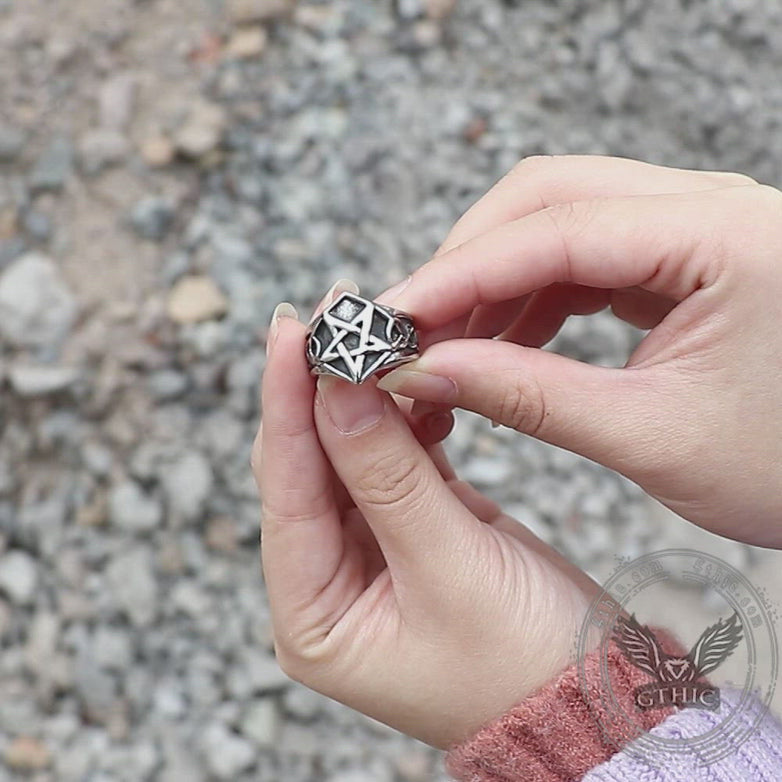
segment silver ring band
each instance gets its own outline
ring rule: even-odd
[[[385,370],[413,360],[418,357],[418,337],[412,317],[407,313],[372,301],[350,292],[342,292],[308,327],[306,333],[306,355],[311,375],[330,374],[356,384],[361,384],[378,371]]]

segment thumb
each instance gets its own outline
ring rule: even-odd
[[[467,409],[522,432],[579,454],[617,470],[634,479],[660,461],[655,457],[664,442],[666,451],[674,446],[671,433],[660,429],[672,418],[661,409],[667,398],[650,383],[646,369],[600,367],[573,360],[551,352],[494,339],[453,339],[432,344],[421,357],[387,373],[377,383],[380,388],[419,400],[442,403]]]

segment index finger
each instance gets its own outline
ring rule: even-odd
[[[536,155],[524,158],[466,212],[456,223],[435,255],[441,255],[468,240],[497,226],[555,204],[592,198],[682,192],[712,189],[720,186],[756,183],[749,176],[733,172],[711,171],[667,167],[638,160],[613,156],[568,154],[564,155]]]
[[[505,301],[561,281],[609,289],[637,286],[680,301],[716,277],[719,256],[719,238],[713,226],[735,219],[733,193],[744,187],[730,187],[708,191],[595,199],[555,205],[490,230],[429,261],[412,273],[410,281],[394,300],[393,306],[412,314],[419,329],[430,330],[441,327],[481,305]]]

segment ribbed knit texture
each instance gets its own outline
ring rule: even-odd
[[[584,658],[584,681],[591,694],[591,709],[582,696],[582,682],[577,663],[573,664],[537,692],[529,696],[506,713],[481,728],[476,734],[448,751],[445,762],[448,773],[461,782],[577,782],[588,771],[609,759],[620,747],[605,739],[600,726],[607,718],[600,705],[605,689],[601,675],[601,652],[598,648]],[[607,650],[608,673],[614,702],[626,713],[636,713],[633,698],[633,689],[650,681],[649,676],[630,664],[612,641]],[[637,718],[643,729],[625,737],[622,746],[673,714],[672,707],[637,713]],[[664,628],[652,628],[663,649],[670,654],[686,654],[686,649]]]
[[[586,774],[582,782],[745,782],[780,782],[782,778],[782,723],[769,711],[748,738],[726,757],[704,766],[698,762],[701,757],[694,749],[686,754],[670,751],[663,762],[654,763],[632,753],[637,746],[633,741],[624,750]],[[671,716],[650,731],[650,735],[662,739],[680,740],[699,737],[716,727],[737,707],[742,695],[742,690],[723,687],[720,694],[721,708],[715,712],[692,708],[686,708]],[[734,724],[743,728],[752,726],[763,709],[762,702],[752,694],[749,701],[737,713]],[[525,779],[522,773],[516,779]]]

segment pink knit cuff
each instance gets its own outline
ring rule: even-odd
[[[599,648],[584,658],[582,674],[576,662],[538,691],[523,700],[509,711],[482,727],[476,734],[449,749],[445,760],[447,772],[461,782],[574,782],[595,766],[605,761],[622,748],[604,736],[600,726],[608,720],[599,695],[605,689],[601,673],[601,652]],[[607,670],[614,702],[624,712],[637,714],[638,723],[646,732],[670,716],[674,710],[670,707],[637,712],[633,702],[633,688],[649,683],[649,676],[631,664],[612,640],[607,649]],[[665,629],[650,628],[668,654],[686,654],[687,650]],[[583,685],[596,696],[587,705],[582,693]],[[625,736],[622,746],[636,737],[638,733]]]

